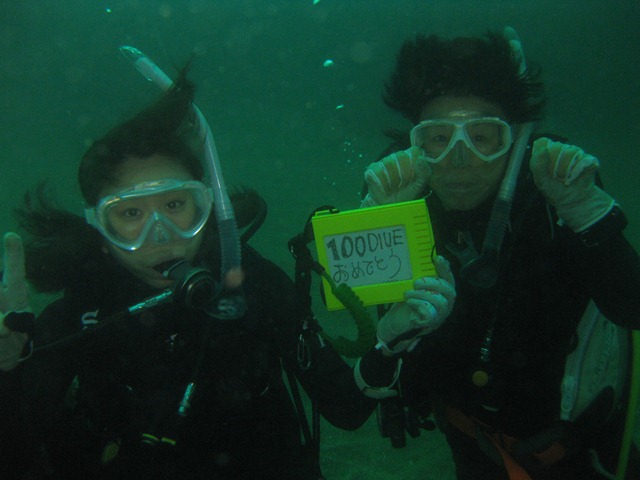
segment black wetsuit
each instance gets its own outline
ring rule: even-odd
[[[86,289],[66,292],[64,298],[48,306],[38,319],[37,345],[47,344],[83,329],[95,332],[62,347],[38,352],[20,367],[2,376],[2,449],[0,453],[0,478],[107,479],[318,479],[312,452],[303,449],[299,422],[283,377],[282,363],[294,365],[300,323],[294,302],[292,282],[280,269],[247,246],[242,250],[248,313],[240,320],[219,320],[171,303],[102,327],[103,321],[153,293],[122,271],[107,285],[86,284]],[[320,412],[339,427],[353,429],[365,421],[375,405],[363,398],[353,383],[351,370],[331,348],[315,349],[313,367],[298,375],[304,387],[318,400]],[[193,382],[196,390],[185,416],[177,414],[187,386]],[[18,476],[27,468],[32,476]]]
[[[529,171],[521,173],[509,227],[501,250],[497,283],[491,289],[474,286],[461,277],[460,269],[471,237],[477,251],[481,249],[493,200],[489,200],[472,212],[446,212],[434,194],[426,198],[434,230],[437,252],[450,260],[456,282],[457,297],[453,313],[436,332],[423,338],[414,351],[405,355],[400,382],[405,404],[417,408],[434,407],[451,446],[460,479],[500,479],[505,477],[504,469],[496,466],[479,448],[477,442],[448,423],[444,409],[448,405],[488,425],[490,430],[505,433],[517,439],[528,439],[556,424],[560,405],[560,387],[566,356],[575,346],[575,332],[589,299],[593,298],[602,312],[612,321],[625,327],[640,328],[640,264],[637,254],[617,229],[601,232],[598,246],[587,246],[579,236],[566,227],[557,226],[554,212],[534,186]],[[384,357],[378,352],[372,352],[362,360],[362,374],[370,385],[387,385],[396,361]],[[579,448],[584,453],[587,448],[612,443],[612,437],[599,437],[593,429]],[[543,468],[535,478],[589,478],[555,473]],[[487,373],[490,379],[486,386],[476,386],[471,377],[478,371]],[[488,345],[488,362],[481,361],[481,349]],[[567,456],[566,463],[583,461]]]

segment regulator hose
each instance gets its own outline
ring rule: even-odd
[[[343,304],[354,320],[356,325],[358,334],[356,340],[351,340],[341,336],[333,338],[328,335],[323,331],[319,332],[323,339],[332,345],[335,350],[342,355],[351,358],[361,357],[375,346],[376,340],[376,326],[370,314],[360,299],[351,288],[345,283],[336,284],[327,272],[323,271],[321,275],[328,283],[334,296]]]

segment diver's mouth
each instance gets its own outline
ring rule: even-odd
[[[163,262],[153,267],[152,268],[156,271],[161,274],[165,277],[169,277],[169,271],[173,266],[185,260],[182,258],[176,258]]]

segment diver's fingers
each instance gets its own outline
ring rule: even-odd
[[[419,328],[427,327],[433,322],[437,320],[440,314],[437,308],[432,301],[434,296],[428,299],[424,292],[418,296],[415,291],[407,291],[405,294],[405,298],[406,304],[418,314],[418,317],[413,319],[412,323],[414,327]]]
[[[453,273],[451,269],[450,262],[441,255],[436,255],[434,263],[436,268],[436,272],[439,277],[444,280],[455,289],[455,279]]]
[[[553,176],[553,172],[548,172],[550,163],[550,153],[548,149],[548,145],[552,141],[542,136],[534,141],[530,163],[530,169],[534,174],[534,178]]]
[[[394,154],[395,166],[397,174],[397,184],[399,188],[403,188],[414,182],[417,174],[418,161],[422,155],[421,149],[417,147],[412,147],[408,149]]]
[[[378,192],[385,195],[389,188],[389,176],[382,162],[373,163],[365,170],[364,177],[370,191],[374,192]]]
[[[224,276],[223,283],[225,287],[231,289],[235,289],[240,288],[244,280],[245,276],[243,269],[240,267],[234,267],[229,269]]]
[[[597,158],[591,155],[581,152],[581,155],[576,155],[567,170],[565,177],[564,184],[569,185],[584,174],[587,175],[592,175],[599,169],[599,162]]]
[[[548,157],[548,162],[549,176],[562,182],[566,185],[570,185],[572,183],[583,174],[588,174],[592,175],[599,167],[599,162],[596,157],[585,153],[583,150],[576,146],[551,141],[547,139],[546,150]],[[534,147],[534,155],[536,149]]]
[[[399,151],[385,157],[381,160],[370,165],[365,172],[365,180],[370,187],[379,189],[379,191],[385,195],[389,195],[397,192],[413,182],[415,180],[416,172],[415,165],[421,153],[420,149],[416,147],[412,147],[404,151]]]
[[[414,281],[414,290],[410,291],[415,292],[424,291],[439,295],[449,301],[454,301],[456,297],[455,287],[444,279],[433,277],[423,277]]]
[[[445,316],[448,314],[449,306],[449,299],[439,293],[434,291],[416,290],[407,290],[404,294],[405,301],[420,314],[426,316],[429,321],[437,316],[435,315]],[[429,310],[433,309],[433,312],[428,312],[425,308]],[[432,313],[429,318],[428,313]]]

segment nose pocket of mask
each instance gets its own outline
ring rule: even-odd
[[[157,218],[152,228],[152,233],[151,238],[154,244],[159,245],[163,245],[167,244],[170,240],[170,234],[159,218]]]

